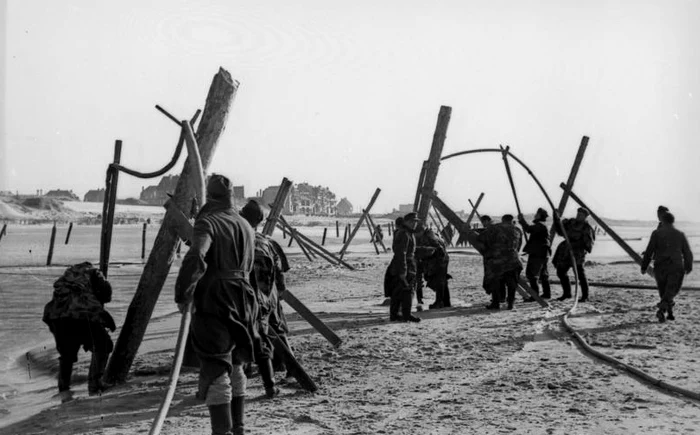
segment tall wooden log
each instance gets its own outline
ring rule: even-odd
[[[67,245],[69,242],[73,227],[73,222],[70,222],[68,230],[66,235],[65,244]]]
[[[103,209],[102,234],[101,247],[100,269],[105,277],[108,277],[109,259],[110,259],[112,235],[116,202],[119,172],[115,167],[111,166],[108,169],[108,185],[105,192],[105,203]],[[116,140],[115,142],[113,163],[117,165],[120,164],[122,145],[122,140]]]
[[[146,246],[147,224],[146,222],[143,223],[142,232],[142,240],[141,255],[141,259],[144,260],[145,258]],[[178,243],[178,247],[179,249],[179,245]]]
[[[124,383],[145,333],[145,332],[161,290],[167,278],[175,253],[178,237],[171,225],[172,213],[166,212],[135,293],[126,315],[125,321],[106,370],[105,379],[110,382]],[[228,72],[221,68],[214,77],[209,91],[201,121],[198,126],[196,135],[203,169],[206,171],[213,157],[219,138],[225,127],[229,111],[239,85],[237,81],[233,80]],[[189,211],[195,192],[195,183],[190,182],[193,169],[187,160],[172,198],[174,205],[181,210]]]
[[[46,266],[51,266],[54,249],[54,247],[57,229],[56,226],[56,222],[54,221],[51,233],[49,247],[47,258]]]
[[[327,232],[327,228],[324,228],[322,239],[321,246],[324,246],[325,244]]]
[[[292,185],[292,182],[285,177],[283,179],[274,199],[270,212],[263,227],[262,234],[266,236],[272,236],[277,221],[282,212],[285,203]]]
[[[336,231],[336,238],[339,238],[339,222],[337,219],[335,223]]]
[[[420,174],[415,197],[413,211],[417,213],[421,199],[423,186],[428,165],[428,161],[427,160],[423,162]]]
[[[501,145],[502,155],[502,159],[503,159],[509,182],[515,202],[518,215],[522,214],[515,186],[510,167],[508,160],[509,146],[504,149]],[[527,232],[523,232],[524,238],[527,244],[528,240]]]
[[[381,191],[381,189],[377,188],[374,193],[367,207],[364,209],[360,218],[341,249],[338,255],[342,259],[346,251],[363,222],[366,218],[366,216],[370,211]]]
[[[6,233],[7,223],[4,223],[4,224],[1,230],[0,231],[0,242]]]
[[[589,138],[587,136],[583,136],[568,179],[566,184],[566,188],[563,193],[559,204],[557,210],[559,216],[562,216],[565,210],[569,195],[569,193],[572,189],[583,158],[588,145]],[[555,238],[555,228],[553,224],[550,231],[550,243]]]
[[[442,152],[451,115],[451,107],[445,106],[441,106],[438,117],[437,122],[427,166],[418,208],[417,213],[420,220],[425,222],[427,218],[431,202],[432,193],[434,190],[440,164],[440,160],[442,156]]]
[[[474,211],[476,215],[479,220],[480,221],[481,221],[481,217],[478,211],[476,206],[475,205],[471,200],[472,199],[468,199],[468,201],[470,205]]]

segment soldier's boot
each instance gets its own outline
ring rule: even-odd
[[[540,296],[544,299],[550,299],[551,297],[551,291],[550,284],[548,279],[542,281],[542,296]]]
[[[232,411],[230,406],[227,402],[223,404],[212,405],[208,406],[210,416],[212,435],[231,435],[232,421]]]
[[[420,322],[421,319],[412,315],[411,314],[411,309],[413,296],[411,292],[405,291],[407,292],[403,292],[401,302],[403,322]]]
[[[272,361],[268,358],[264,358],[259,361],[258,366],[259,371],[262,379],[266,394],[267,398],[272,398],[278,395],[281,391],[275,386],[274,373],[272,365]]]
[[[451,303],[450,296],[449,288],[447,280],[446,281],[443,290],[443,303],[444,307],[451,307]]]
[[[656,314],[657,318],[658,319],[660,323],[664,323],[666,320],[665,314],[663,309],[659,308]]]
[[[557,298],[557,300],[562,301],[568,299],[572,297],[571,292],[571,285],[568,276],[564,275],[565,276],[560,276],[560,280],[563,293],[561,297]]]
[[[73,367],[73,363],[63,358],[59,358],[58,388],[61,401],[63,403],[67,402],[73,399],[73,393],[70,389],[72,372]]]
[[[88,375],[88,392],[90,396],[98,395],[113,385],[105,383],[102,379],[108,361],[109,353],[97,351],[92,351],[92,357]]]
[[[399,310],[401,306],[401,299],[398,298],[400,297],[392,296],[390,302],[390,321],[401,321],[402,319],[399,315]]]
[[[485,309],[494,310],[500,310],[500,296],[499,292],[492,292],[491,295],[491,303],[485,307],[487,308]]]
[[[667,312],[667,317],[666,315],[667,320],[673,321],[675,320],[675,316],[674,316],[672,308],[669,308]]]
[[[230,410],[232,418],[232,435],[243,435],[245,432],[244,422],[245,400],[245,396],[240,396],[236,397],[233,397],[230,406]]]

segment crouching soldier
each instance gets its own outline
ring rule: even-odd
[[[290,348],[287,338],[288,329],[279,296],[286,290],[284,274],[289,268],[283,250],[276,242],[260,233],[255,232],[255,255],[253,272],[251,274],[251,283],[256,291],[259,309],[256,319],[259,324],[259,330],[261,337],[260,346],[256,346],[256,361],[267,396],[271,398],[280,393],[279,389],[275,387],[273,363],[275,335],[286,346]],[[264,217],[262,210],[256,201],[250,200],[243,208],[240,214],[256,230],[258,226]],[[278,369],[283,369],[284,361],[276,361]]]
[[[393,257],[388,269],[386,279],[392,290],[390,306],[390,321],[420,322],[420,318],[411,315],[411,309],[413,294],[416,284],[415,238],[413,233],[418,223],[417,214],[413,212],[406,214],[401,222],[401,226],[396,228],[392,245]],[[397,314],[401,308],[402,318]]]
[[[657,317],[660,323],[669,320],[676,320],[673,313],[674,299],[680,290],[684,279],[684,274],[688,274],[692,271],[693,257],[685,234],[674,227],[675,217],[670,213],[666,212],[660,215],[661,223],[656,231],[652,232],[648,245],[645,251],[641,267],[642,274],[646,273],[648,267],[652,259],[654,260],[654,276],[656,280],[660,299],[658,306]]]
[[[98,269],[88,262],[70,266],[59,279],[54,282],[53,298],[45,307],[42,320],[47,324],[54,337],[59,355],[58,389],[62,402],[72,401],[71,380],[73,365],[77,360],[77,355],[81,346],[87,351],[93,352],[88,375],[88,391],[90,396],[99,394],[109,387],[101,381],[109,355],[113,348],[113,343],[105,328],[113,332],[116,328],[113,318],[104,308],[104,304],[111,301],[112,290],[110,284]]]
[[[207,184],[207,201],[196,217],[191,247],[185,256],[175,286],[175,301],[183,312],[191,301],[195,304],[191,327],[192,345],[200,362],[199,385],[198,396],[204,399],[208,407],[213,435],[244,434],[244,410],[246,379],[242,365],[252,361],[254,353],[254,342],[259,336],[253,317],[257,308],[255,292],[249,282],[249,276],[253,269],[255,236],[251,227],[232,207],[233,186],[228,178],[213,173]]]

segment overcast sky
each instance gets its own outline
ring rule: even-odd
[[[341,2],[316,0],[245,2],[227,0],[202,2],[180,1],[9,0],[1,13],[5,22],[3,79],[0,146],[0,190],[72,189],[80,195],[104,185],[106,165],[111,161],[115,138],[124,140],[122,164],[144,172],[160,168],[170,159],[179,134],[177,127],[152,107],[158,103],[180,118],[189,118],[203,104],[213,76],[221,65],[242,83],[210,169],[228,175],[250,195],[287,177],[294,181],[324,185],[359,208],[365,206],[377,186],[383,190],[373,210],[386,211],[413,200],[421,164],[428,156],[440,105],[453,107],[443,155],[462,150],[506,145],[532,168],[557,203],[583,134],[591,139],[574,191],[595,211],[609,217],[654,219],[657,204],[668,205],[680,220],[695,220],[700,213],[700,184],[695,174],[700,160],[700,1],[585,1],[461,0],[437,2],[360,0]],[[459,211],[484,191],[483,212],[497,214],[516,211],[501,158],[496,153],[451,159],[442,164],[436,188],[449,205]],[[545,204],[526,172],[514,167],[513,173],[523,209],[528,213]],[[142,186],[154,183],[121,176],[119,197],[138,196]]]

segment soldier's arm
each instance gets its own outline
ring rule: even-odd
[[[518,221],[520,225],[525,233],[532,233],[534,228],[534,225],[529,225],[522,214],[518,214]]]
[[[484,242],[484,237],[482,237],[486,232],[486,230],[480,232],[472,231],[474,230],[469,230],[466,235],[466,237],[469,242],[479,253],[483,254],[485,252],[486,246]]]
[[[93,269],[93,270],[90,276],[91,286],[96,297],[98,301],[104,304],[111,302],[112,296],[112,288],[110,283],[106,279],[102,273],[99,269]]]
[[[203,219],[196,221],[195,223],[192,244],[184,258],[175,285],[175,302],[179,304],[186,304],[192,301],[197,282],[198,282],[207,270],[207,265],[205,261],[205,257],[213,242],[211,225]]]
[[[685,234],[682,234],[682,249],[685,273],[688,274],[692,271],[693,259],[693,255],[686,237]]]
[[[561,227],[566,225],[568,219],[562,220],[555,215],[554,220],[553,226],[556,234],[562,237],[564,236]]]
[[[647,246],[645,251],[644,251],[642,260],[641,269],[642,273],[645,273],[653,257],[655,251],[657,232],[653,231],[651,235]]]
[[[284,274],[281,260],[273,248],[274,262],[274,278],[276,287],[279,294],[282,294],[286,289],[285,277]]]
[[[408,235],[403,231],[397,236],[394,246],[394,255],[397,261],[395,263],[398,269],[396,272],[401,276],[405,277],[407,273],[407,260],[406,256],[408,248],[409,240]]]

